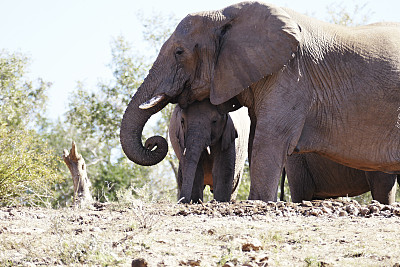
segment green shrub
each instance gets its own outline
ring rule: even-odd
[[[58,159],[52,151],[48,149],[46,144],[41,141],[33,132],[6,126],[3,122],[0,126],[0,205],[36,205],[43,204],[51,197],[52,187],[55,183],[60,181],[61,179],[55,167]]]

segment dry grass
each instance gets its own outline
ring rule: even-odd
[[[119,203],[100,205],[93,209],[79,210],[70,209],[6,208],[0,208],[0,266],[66,265],[129,266],[133,259],[144,258],[150,266],[177,266],[181,265],[202,266],[276,266],[393,266],[400,263],[400,241],[400,217],[342,217],[334,218],[309,216],[276,216],[274,212],[262,215],[244,216],[198,215],[190,213],[185,216],[176,215],[181,211],[188,208],[179,205],[125,198],[121,198]],[[198,206],[193,205],[190,209],[195,210]]]

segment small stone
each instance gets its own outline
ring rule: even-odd
[[[141,258],[139,259],[134,259],[132,262],[131,266],[134,267],[147,267],[148,265],[147,261],[145,259]]]
[[[340,211],[339,212],[339,216],[342,217],[348,216],[348,213],[346,211],[342,210]]]
[[[36,217],[38,219],[42,219],[46,217],[44,214],[37,214]]]
[[[392,212],[393,208],[392,206],[388,205],[384,205],[381,210],[382,211],[387,211]]]
[[[311,209],[310,211],[310,215],[317,216],[317,217],[323,215],[323,211],[320,209]]]
[[[239,208],[237,212],[239,215],[243,215],[244,214],[244,210],[240,208],[240,210]]]
[[[181,210],[178,212],[178,215],[181,215],[186,216],[190,213],[185,209]]]
[[[400,207],[395,207],[395,209],[394,207],[392,211],[394,215],[399,216],[400,216]]]
[[[283,215],[282,211],[278,210],[275,212],[275,215],[279,217],[282,216],[283,216]]]
[[[332,210],[329,208],[324,206],[324,207],[321,208],[322,212],[323,212],[327,214],[332,214]]]
[[[17,215],[16,211],[12,210],[10,210],[9,213],[10,216],[16,216]]]
[[[307,207],[312,207],[313,205],[311,201],[307,201],[303,200],[302,202],[302,206]]]
[[[331,208],[333,206],[331,201],[324,201],[320,204],[324,207]]]
[[[342,207],[343,205],[343,203],[339,202],[332,202],[332,205],[336,207]]]
[[[262,263],[267,262],[269,258],[270,257],[266,254],[260,254],[262,255],[258,255],[256,259],[257,262]]]
[[[378,207],[374,205],[370,205],[369,208],[371,214],[376,214],[380,212],[380,211],[379,207]]]
[[[357,201],[353,199],[354,200],[349,201],[358,208],[362,207],[361,206],[358,201]]]
[[[372,200],[371,204],[369,205],[370,207],[373,206],[377,207],[379,210],[379,212],[382,208],[383,210],[384,205],[375,200]]]
[[[213,229],[209,229],[207,232],[207,234],[212,235],[213,235],[217,232]]]
[[[360,207],[360,212],[362,216],[364,216],[368,215],[370,211],[369,208],[363,207],[361,209]]]
[[[235,266],[234,263],[230,262],[226,262],[223,266],[224,267],[234,267]]]
[[[346,209],[347,212],[351,215],[357,216],[359,214],[359,210],[354,204],[351,204],[347,205],[345,209]]]
[[[380,213],[380,215],[387,217],[391,217],[392,215],[391,211],[389,210],[382,210]]]
[[[276,205],[278,208],[282,208],[285,207],[285,202],[282,202],[280,201],[276,203]]]
[[[200,266],[201,262],[200,260],[188,260],[186,263],[187,265],[192,266]]]
[[[262,245],[260,241],[258,239],[252,238],[254,239],[248,239],[243,241],[242,246],[242,251],[258,251],[262,249]]]

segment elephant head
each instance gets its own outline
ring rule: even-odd
[[[183,108],[196,100],[200,101],[206,98],[210,98],[212,104],[217,105],[226,103],[252,84],[264,77],[281,69],[293,58],[299,43],[298,36],[299,28],[283,9],[254,2],[244,2],[216,11],[190,14],[180,22],[176,29],[162,47],[158,56],[143,83],[132,98],[125,112],[121,125],[120,137],[122,148],[129,159],[141,165],[154,165],[163,159],[167,152],[167,143],[162,137],[153,137],[149,142],[157,147],[152,150],[148,149],[142,145],[141,137],[143,128],[150,116],[161,110],[167,103],[179,103]]]

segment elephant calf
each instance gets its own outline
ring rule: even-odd
[[[196,202],[203,199],[203,190],[205,185],[209,185],[217,201],[229,201],[236,197],[238,187],[243,171],[244,165],[247,155],[250,120],[247,114],[247,108],[242,108],[229,114],[220,114],[215,106],[207,99],[200,102],[195,102],[183,110],[178,104],[174,110],[170,121],[169,132],[170,139],[174,150],[179,160],[178,186],[180,197],[184,203],[192,202]]]
[[[371,172],[350,168],[313,153],[306,154],[292,154],[288,158],[285,166],[293,203],[294,202],[300,202],[304,200],[321,199],[348,196],[356,196],[371,191],[373,199],[385,204],[391,204],[395,202],[396,186],[396,174],[388,174],[381,172]]]

